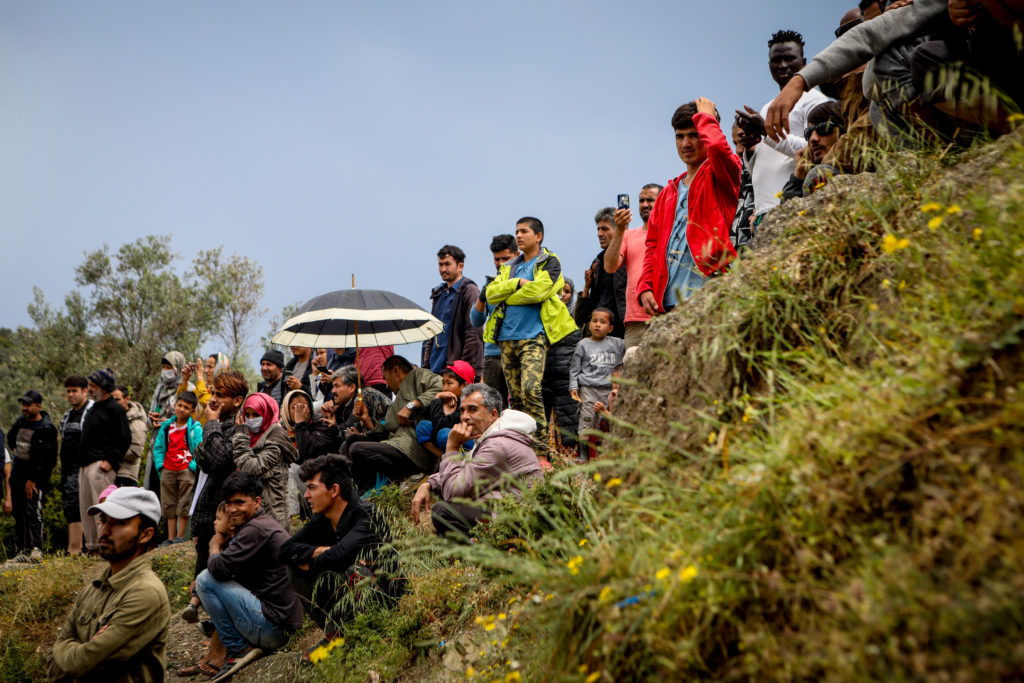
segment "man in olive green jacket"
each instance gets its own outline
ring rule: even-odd
[[[160,504],[153,492],[135,487],[117,488],[104,502],[88,508],[89,515],[99,515],[99,555],[108,561],[109,567],[96,579],[83,588],[45,664],[46,678],[53,681],[94,681],[108,683],[163,681],[165,676],[166,644],[170,611],[166,590],[150,566],[150,559],[144,556],[151,545],[160,517]]]
[[[382,423],[374,424],[361,401],[353,407],[352,415],[361,421],[367,435],[349,435],[341,452],[351,458],[353,479],[361,494],[386,480],[400,481],[418,473],[429,474],[437,469],[438,459],[419,444],[415,434],[415,423],[427,416],[429,403],[442,390],[441,377],[424,368],[415,367],[405,358],[395,355],[385,360],[382,366],[382,373],[386,383],[395,396]]]

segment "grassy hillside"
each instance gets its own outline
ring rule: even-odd
[[[889,156],[876,174],[838,178],[813,197],[784,205],[761,228],[755,249],[676,312],[655,322],[637,359],[628,366],[610,455],[583,468],[560,468],[520,506],[509,505],[471,547],[444,546],[406,520],[408,498],[391,489],[382,502],[393,513],[413,590],[394,612],[367,611],[345,633],[345,641],[313,669],[290,674],[301,680],[683,680],[699,677],[733,680],[1018,680],[1024,672],[1024,536],[1020,533],[1024,460],[1024,146],[1019,132],[956,158],[943,150]]]

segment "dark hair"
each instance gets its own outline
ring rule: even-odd
[[[543,236],[544,234],[544,227],[542,222],[537,218],[529,216],[525,216],[516,221],[516,225],[525,224],[535,234]]]
[[[614,227],[614,217],[615,209],[611,207],[605,207],[596,212],[594,219],[596,224],[603,221],[608,222]]]
[[[493,254],[501,251],[508,250],[514,253],[518,251],[518,247],[515,241],[515,236],[508,234],[500,234],[493,237],[490,246],[490,250]]]
[[[114,388],[115,391],[120,391],[124,397],[131,399],[131,391],[129,387],[125,385],[121,384],[116,384]]]
[[[798,32],[790,30],[779,30],[773,34],[768,42],[769,49],[776,44],[791,42],[797,43],[801,47],[801,54],[805,46],[804,40],[801,34]]]
[[[663,186],[659,184],[655,183],[648,183],[641,188],[641,192],[646,190],[653,189],[657,190],[660,193],[663,188]]]
[[[230,397],[244,397],[248,395],[249,391],[248,383],[243,375],[238,371],[229,371],[219,374],[213,381],[213,389],[219,393],[223,394]]]
[[[614,312],[608,308],[604,307],[597,307],[592,310],[591,316],[595,313],[603,313],[608,315],[610,323],[614,325],[616,321],[616,316]]]
[[[194,409],[198,403],[197,395],[190,391],[186,391],[177,396],[177,401],[183,401],[189,404]]]
[[[248,472],[240,471],[236,471],[227,476],[221,488],[221,499],[225,500],[234,494],[238,493],[251,498],[262,497],[262,486],[259,479],[254,475]]]
[[[465,262],[465,252],[459,247],[451,245],[445,245],[436,253],[439,260],[449,256],[451,256],[456,263],[460,264]]]
[[[207,357],[215,360],[216,361],[220,359],[218,358],[219,354],[216,353],[208,355],[210,356]]]
[[[675,130],[683,130],[689,128],[695,127],[692,118],[697,112],[696,103],[691,101],[678,107],[673,114],[671,121],[672,128]]]
[[[841,127],[845,127],[845,121],[842,114],[839,103],[835,101],[827,101],[817,105],[808,112],[807,117],[807,124],[812,125],[829,121]]]
[[[882,4],[881,0],[859,0],[858,7],[862,13],[871,5],[877,5],[881,10]]]
[[[84,375],[78,374],[71,374],[66,377],[62,385],[67,388],[76,387],[87,389],[88,387],[88,380]]]
[[[624,370],[624,364],[620,363],[613,368],[612,373],[614,376],[617,372],[621,374]]]
[[[387,358],[382,364],[381,368],[384,370],[390,371],[397,368],[406,374],[413,370],[413,366],[408,360],[401,356],[397,355],[394,355]]]
[[[304,482],[308,482],[318,474],[321,482],[329,490],[335,483],[339,486],[341,498],[347,502],[351,501],[354,490],[351,471],[347,461],[340,455],[323,455],[301,464],[299,472],[299,479]]]

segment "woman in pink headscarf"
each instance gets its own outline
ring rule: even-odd
[[[233,460],[238,469],[255,475],[260,478],[263,487],[262,508],[291,534],[288,499],[288,485],[289,465],[298,460],[298,453],[279,421],[279,406],[268,394],[257,393],[247,396],[236,419],[237,428],[233,437]]]

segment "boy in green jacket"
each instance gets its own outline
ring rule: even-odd
[[[484,303],[497,306],[486,323],[484,341],[497,344],[501,352],[503,371],[509,392],[511,408],[527,413],[537,423],[534,448],[540,458],[547,455],[546,438],[547,423],[543,404],[542,383],[548,347],[576,330],[576,325],[560,297],[564,284],[560,263],[556,255],[542,246],[544,228],[539,218],[523,217],[516,224],[515,236],[520,255],[502,266],[496,279],[489,284],[480,296]]]

